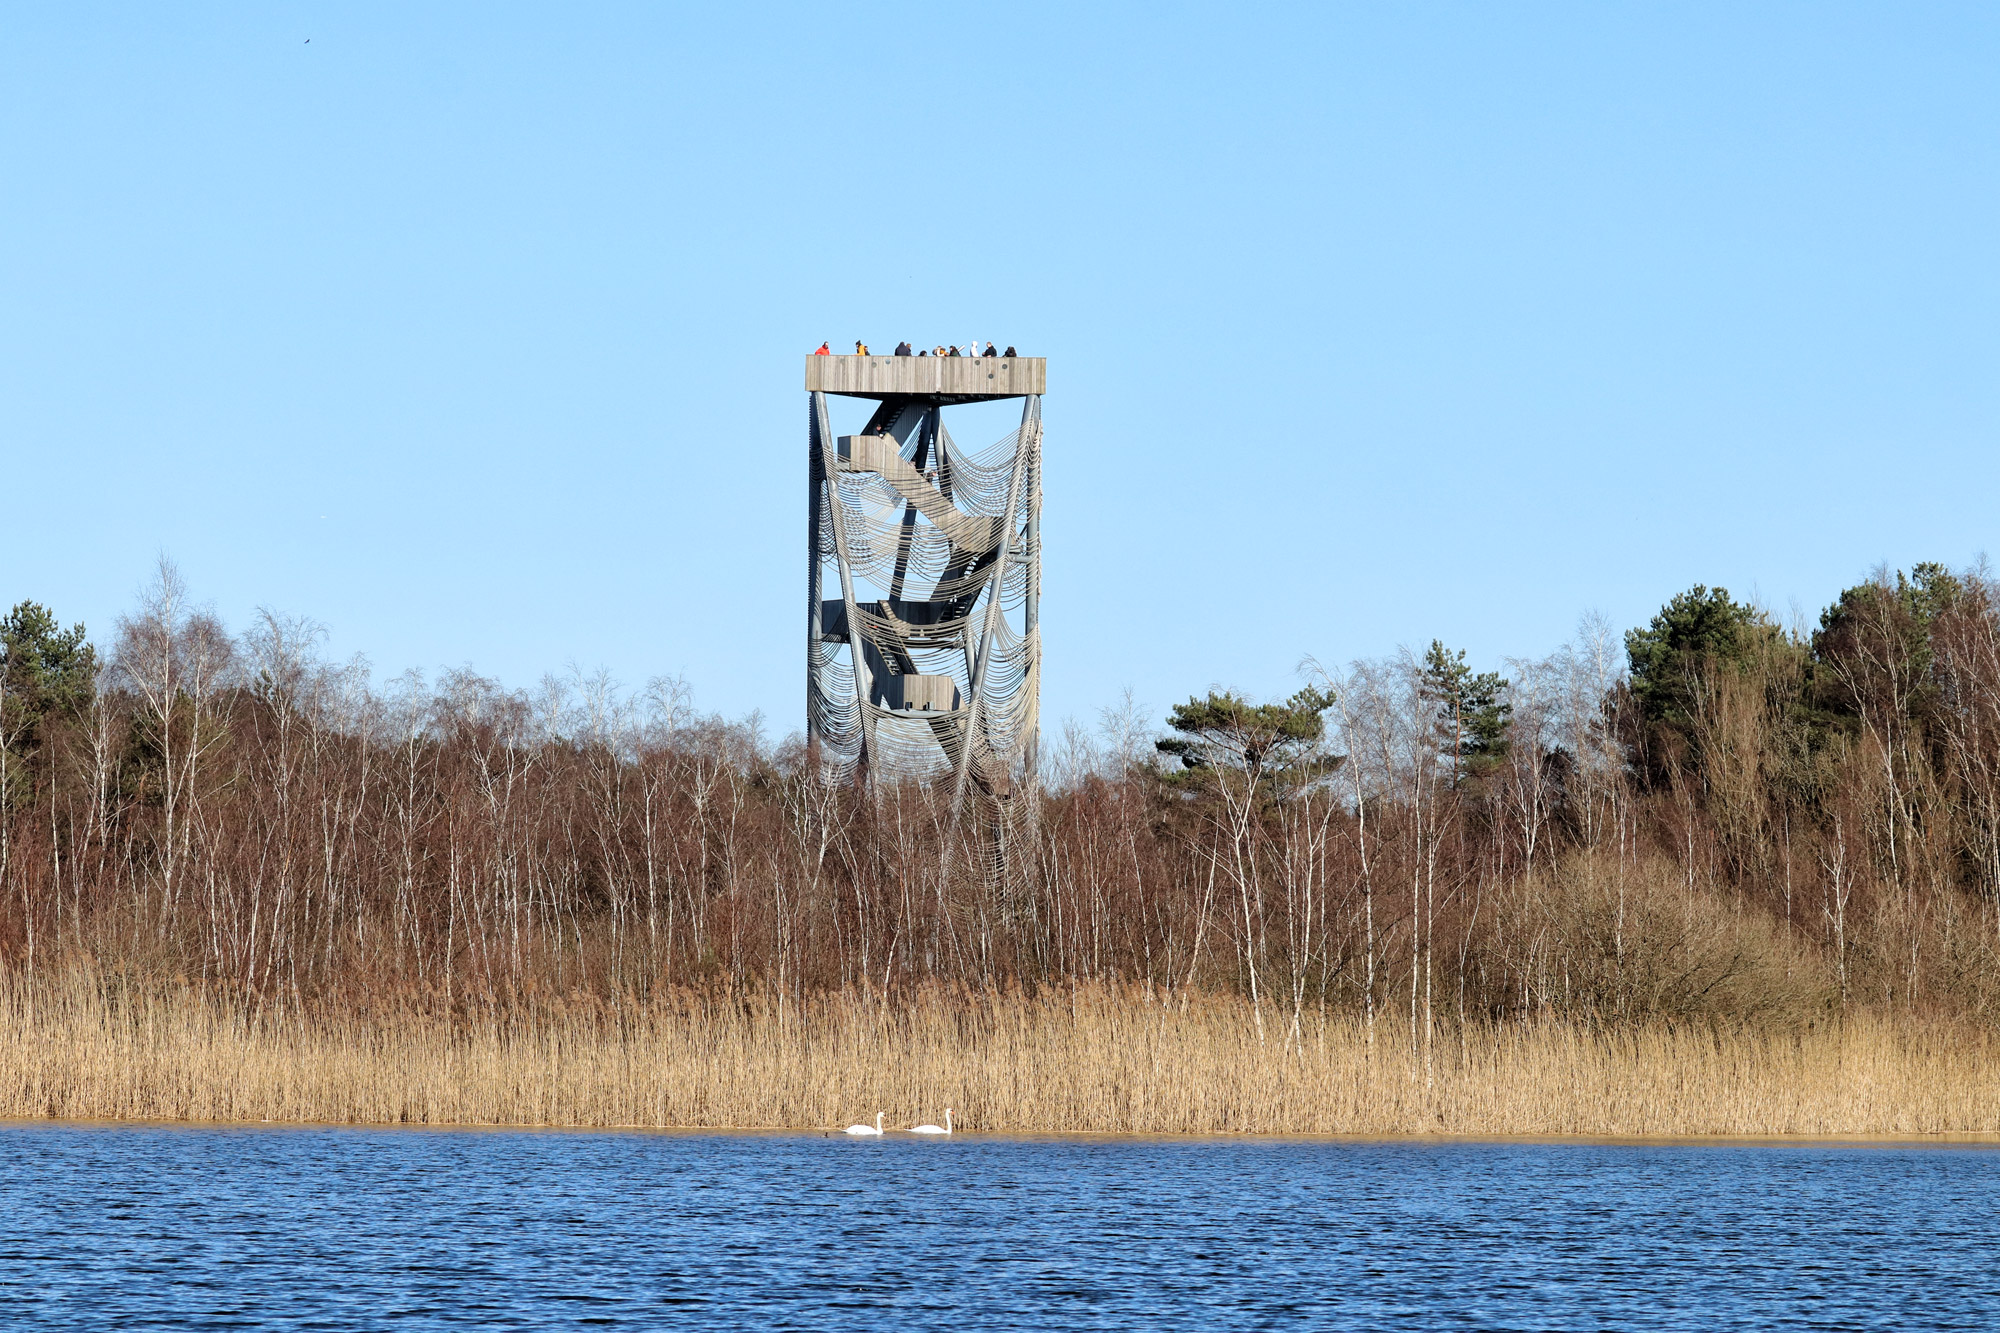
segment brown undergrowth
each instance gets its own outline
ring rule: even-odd
[[[967,1131],[1527,1136],[1922,1135],[2000,1131],[2000,1054],[1980,1027],[1869,1015],[1782,1031],[1711,1025],[1612,1027],[1558,1020],[1475,1027],[1416,1042],[1408,1026],[1367,1025],[1349,1015],[1261,1013],[1239,998],[1090,989],[1017,996],[910,995],[889,1006],[855,993],[796,1003],[688,999],[625,1009],[561,1010],[472,1021],[415,1015],[364,1020],[245,1010],[189,990],[130,994],[82,972],[56,978],[0,977],[0,1118],[478,1125],[830,1128],[886,1111],[889,1125],[941,1119],[947,1105]]]

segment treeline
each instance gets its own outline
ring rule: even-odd
[[[1556,655],[1479,674],[1446,648],[1322,670],[1292,699],[1265,705],[1218,693],[1175,707],[1162,729],[1128,711],[1044,742],[1043,782],[954,818],[947,789],[824,784],[799,744],[697,712],[673,681],[625,694],[602,676],[513,691],[466,671],[374,688],[363,666],[324,661],[313,626],[267,615],[237,636],[195,605],[169,566],[101,651],[36,604],[20,603],[0,631],[0,954],[18,971],[72,970],[362,1011],[635,1001],[663,994],[1039,990],[1074,982],[1241,993],[1279,1028],[1332,1008],[1437,1032],[1471,1021],[1560,1012],[1612,1021],[1723,1015],[1802,1023],[1855,1007],[2000,1016],[2000,590],[1985,572],[1928,565],[1849,588],[1813,628],[1782,626],[1719,589],[1693,588],[1621,642],[1594,623]]]

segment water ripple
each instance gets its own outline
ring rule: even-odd
[[[417,1131],[11,1126],[0,1131],[0,1322],[18,1326],[237,1329],[728,1327],[749,1329],[1030,1328],[1709,1329],[1989,1328],[2000,1305],[2000,1153],[1966,1149],[1009,1140]]]

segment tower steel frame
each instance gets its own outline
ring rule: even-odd
[[[807,739],[811,760],[823,773],[878,786],[885,781],[950,779],[954,811],[973,789],[1002,802],[1037,764],[1040,649],[1041,405],[1046,367],[1042,358],[815,356],[807,357],[808,439]],[[948,406],[1022,398],[1019,428],[984,450],[968,451],[953,439],[944,417]],[[834,436],[828,404],[831,395],[871,399],[877,404],[861,432]]]

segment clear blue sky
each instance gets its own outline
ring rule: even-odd
[[[0,21],[0,599],[41,599],[103,640],[163,549],[234,626],[262,605],[323,620],[335,653],[366,652],[380,675],[467,664],[521,686],[573,662],[628,681],[683,672],[706,707],[800,725],[804,505],[802,355],[819,343],[993,340],[1047,357],[1045,718],[1089,717],[1129,684],[1155,711],[1212,683],[1279,694],[1306,653],[1336,661],[1441,637],[1484,666],[1555,647],[1590,608],[1627,627],[1697,580],[1811,613],[1877,562],[1967,561],[1992,547],[2000,452],[2000,7],[1740,3],[1145,7],[1137,5],[12,5]]]

